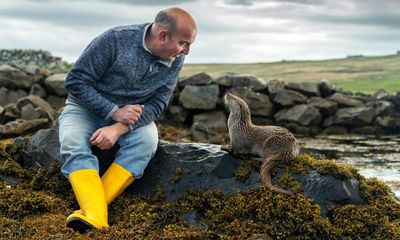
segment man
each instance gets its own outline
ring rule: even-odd
[[[63,164],[61,171],[69,180],[80,208],[67,218],[67,226],[82,232],[92,228],[101,228],[108,227],[108,213],[107,206],[135,180],[139,179],[156,150],[158,142],[158,133],[154,122],[166,107],[176,85],[176,79],[183,65],[184,55],[188,54],[197,34],[196,24],[190,14],[179,8],[169,8],[158,13],[153,23],[118,27],[110,29],[94,39],[83,52],[69,73],[65,81],[65,87],[68,92],[67,104],[59,119],[59,137],[61,145],[60,153]],[[98,160],[91,152],[92,144],[103,150],[111,148],[117,141],[120,146],[113,163],[101,178],[98,173],[99,165]]]

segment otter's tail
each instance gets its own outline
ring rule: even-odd
[[[281,157],[278,155],[274,155],[265,159],[265,160],[261,166],[260,172],[263,185],[268,188],[277,193],[285,194],[287,195],[291,195],[291,193],[290,192],[280,188],[273,186],[271,178],[271,172],[276,166]]]

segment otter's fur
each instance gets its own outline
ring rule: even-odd
[[[228,119],[228,127],[230,138],[230,146],[225,146],[222,148],[229,151],[235,155],[254,155],[261,157],[262,165],[260,170],[261,178],[263,185],[277,193],[290,194],[290,192],[274,186],[271,181],[271,172],[279,163],[291,161],[299,154],[300,147],[298,142],[292,133],[285,128],[277,126],[260,126],[254,125],[251,121],[251,114],[248,105],[240,98],[230,93],[225,95],[225,104],[229,109],[230,113]]]

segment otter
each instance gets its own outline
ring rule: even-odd
[[[292,194],[289,191],[273,186],[271,179],[271,172],[278,164],[290,161],[294,159],[298,156],[300,148],[298,141],[290,131],[285,128],[277,126],[257,126],[252,123],[250,110],[246,102],[237,96],[230,93],[227,93],[224,98],[224,102],[229,111],[228,124],[228,128],[230,139],[230,145],[222,146],[222,149],[227,151],[237,156],[250,155],[254,155],[259,157],[259,160],[263,162],[260,169],[261,180],[264,186],[270,189],[274,192],[288,195]]]

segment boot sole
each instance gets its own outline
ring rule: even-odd
[[[75,231],[77,231],[81,233],[85,233],[85,232],[94,228],[94,226],[80,218],[76,217],[73,217],[69,219],[67,223],[67,227],[71,228]]]

